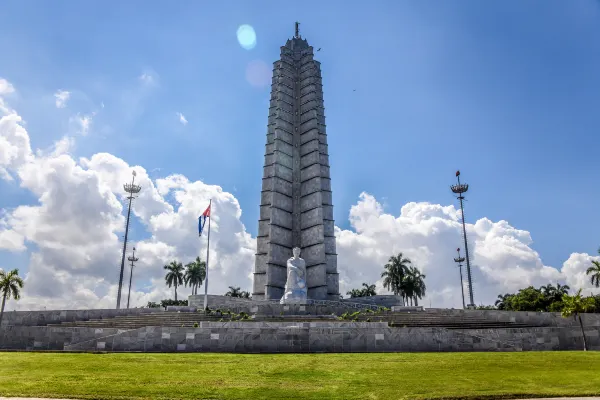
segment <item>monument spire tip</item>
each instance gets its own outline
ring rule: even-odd
[[[300,22],[296,21],[295,24],[295,38],[300,38],[299,32],[299,28]]]

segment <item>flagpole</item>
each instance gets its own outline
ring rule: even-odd
[[[209,258],[210,236],[210,230],[212,215],[212,207],[211,209],[212,202],[212,198],[209,202],[209,216],[207,240],[207,249],[206,262],[205,279],[205,283],[204,306],[205,313],[208,306],[207,297],[208,276],[209,262]]]

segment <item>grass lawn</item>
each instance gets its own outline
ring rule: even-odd
[[[263,355],[203,353],[171,354],[95,354],[10,352],[0,354],[0,396],[29,396],[98,399],[357,399],[495,398],[590,395],[600,395],[600,352],[422,353],[340,354],[297,354]]]

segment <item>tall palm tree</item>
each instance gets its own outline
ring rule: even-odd
[[[563,309],[561,313],[564,318],[568,317],[573,316],[578,319],[580,326],[582,332],[583,340],[584,351],[587,351],[587,343],[581,316],[580,314],[585,312],[594,308],[595,304],[593,298],[589,297],[585,298],[581,296],[582,289],[579,289],[575,295],[571,296],[567,294],[563,294]]]
[[[544,296],[548,298],[552,298],[555,296],[556,292],[556,288],[550,283],[550,284],[543,286],[540,287],[540,290]]]
[[[426,286],[424,281],[426,277],[420,270],[415,267],[410,266],[410,274],[412,278],[413,282],[413,291],[412,295],[414,299],[415,306],[418,306],[418,299],[422,299],[426,293]]]
[[[507,310],[509,307],[509,301],[512,297],[514,295],[507,293],[503,295],[498,295],[498,299],[495,301],[495,305],[498,310]]]
[[[177,301],[177,287],[184,285],[184,267],[182,263],[177,261],[173,261],[169,264],[164,266],[164,269],[168,271],[165,277],[166,284],[170,287],[174,286],[175,294],[175,301]]]
[[[405,304],[411,306],[413,305],[413,301],[415,290],[416,285],[415,278],[413,274],[412,267],[409,267],[405,273],[400,284],[401,290],[404,300]]]
[[[376,294],[376,285],[374,284],[370,285],[366,283],[362,283],[363,288],[362,291],[363,297],[371,296],[375,296]]]
[[[20,291],[23,287],[23,280],[18,276],[19,270],[14,268],[11,272],[6,272],[0,269],[0,293],[2,296],[2,303],[0,311],[0,326],[1,326],[5,305],[6,300],[12,298],[16,300],[20,299]]]
[[[225,293],[225,296],[236,297],[241,297],[242,293],[242,291],[240,287],[237,287],[229,286],[229,291]]]
[[[186,270],[184,276],[185,285],[190,285],[192,288],[192,295],[197,295],[197,290],[200,285],[202,285],[206,275],[206,263],[200,260],[200,257],[198,257],[192,262],[186,264]]]
[[[410,259],[403,257],[401,251],[398,255],[390,257],[387,264],[384,266],[384,270],[380,276],[384,279],[383,286],[394,293],[394,295],[400,295],[405,296],[402,292],[402,282],[408,270],[408,267],[411,263]]]
[[[557,283],[555,292],[556,290],[557,295],[561,296],[562,299],[562,295],[567,294],[570,289],[571,288],[567,285],[562,285],[559,283]]]
[[[600,287],[600,262],[595,260],[591,260],[593,265],[589,267],[586,271],[586,275],[590,276],[590,280],[592,285],[593,285],[597,288]]]

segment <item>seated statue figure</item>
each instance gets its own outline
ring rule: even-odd
[[[287,260],[287,280],[285,285],[284,296],[280,299],[280,304],[306,304],[307,300],[306,273],[306,268],[305,261],[300,257],[300,248],[293,248],[293,257]]]

